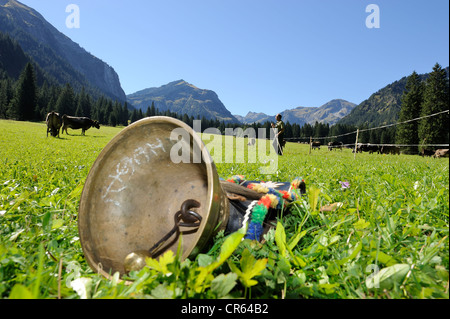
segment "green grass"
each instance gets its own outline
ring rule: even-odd
[[[77,212],[82,188],[90,168],[101,150],[122,129],[106,127],[88,130],[85,136],[80,136],[80,131],[71,131],[60,139],[47,137],[44,124],[0,120],[0,298],[79,298],[83,296],[94,298],[214,298],[226,297],[241,298],[384,298],[448,298],[449,244],[449,160],[400,155],[357,154],[356,160],[350,150],[328,152],[326,148],[310,153],[307,145],[288,143],[283,157],[279,157],[278,170],[269,177],[259,173],[259,164],[217,164],[218,174],[224,178],[239,174],[255,180],[291,181],[296,177],[303,177],[307,183],[308,199],[295,202],[290,205],[291,214],[280,219],[277,227],[266,236],[263,244],[242,240],[240,232],[226,238],[221,233],[214,239],[212,249],[193,260],[180,261],[175,254],[166,254],[158,261],[149,261],[149,267],[129,275],[134,284],[126,285],[116,279],[108,280],[94,273],[85,261],[78,237]],[[320,207],[337,202],[343,203],[335,212],[321,212]],[[71,283],[80,283],[87,295],[70,287]],[[340,187],[343,180],[351,184],[347,190]]]

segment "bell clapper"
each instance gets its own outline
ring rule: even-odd
[[[133,252],[126,256],[125,260],[124,261],[124,269],[126,273],[128,273],[132,271],[138,271],[142,269],[142,268],[146,266],[146,261],[144,260],[148,257],[152,257],[148,251],[142,250],[138,250],[140,251]]]

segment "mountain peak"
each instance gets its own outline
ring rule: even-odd
[[[0,5],[3,6],[20,6],[21,4],[14,0],[0,0]]]
[[[27,6],[15,0],[0,0],[0,6],[7,8],[17,11],[25,11],[29,14],[33,16],[38,18],[43,19],[43,18],[38,12]]]
[[[194,89],[200,89],[194,85],[193,85],[182,79],[180,80],[169,83],[169,85],[171,84],[178,85],[182,85],[193,88]]]
[[[196,117],[199,116],[208,119],[216,119],[227,122],[238,122],[236,118],[229,112],[220,100],[215,92],[207,89],[201,89],[183,80],[177,80],[161,86],[144,89],[127,96],[127,100],[133,107],[144,111],[153,104],[158,110],[163,112],[168,110],[177,113],[181,115],[185,114]]]

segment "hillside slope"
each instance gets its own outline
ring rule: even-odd
[[[0,31],[6,33],[20,44],[24,52],[31,56],[36,63],[45,71],[51,75],[62,85],[69,83],[78,91],[84,86],[88,91],[98,95],[102,94],[120,101],[126,101],[126,96],[120,84],[118,75],[111,66],[89,53],[67,37],[46,21],[44,17],[33,9],[15,0],[0,0]]]
[[[353,109],[348,115],[341,119],[338,123],[343,124],[350,124],[360,126],[365,124],[372,127],[390,124],[397,122],[401,108],[401,98],[405,89],[408,77],[406,76],[394,82],[379,90]],[[429,73],[419,75],[422,81],[428,79]],[[448,79],[449,71],[449,67],[446,68]]]

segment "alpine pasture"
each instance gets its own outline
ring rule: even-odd
[[[307,184],[307,196],[289,204],[290,214],[280,215],[276,226],[266,235],[261,243],[243,240],[239,231],[227,237],[220,233],[212,240],[210,248],[193,260],[179,260],[177,253],[167,252],[159,260],[147,259],[148,268],[129,274],[131,285],[119,280],[117,275],[107,279],[93,272],[85,260],[79,240],[77,218],[80,196],[90,168],[102,149],[122,128],[104,127],[99,130],[91,128],[83,137],[80,131],[69,130],[70,136],[63,134],[60,138],[46,137],[46,124],[0,120],[0,298],[7,298],[224,298],[269,298],[386,299],[449,298],[449,159],[403,155],[357,154],[356,159],[350,149],[330,151],[325,147],[310,153],[308,144],[287,143],[284,155],[279,157],[277,172],[269,176],[261,175],[257,164],[233,163],[217,163],[218,174],[225,179],[233,175],[242,175],[251,180],[291,181],[301,176]],[[176,183],[176,179],[168,177],[167,184]]]

